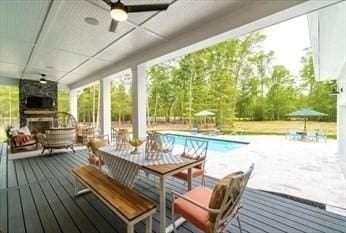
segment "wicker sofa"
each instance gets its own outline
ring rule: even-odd
[[[42,153],[47,149],[51,152],[55,149],[59,149],[64,148],[68,149],[69,147],[74,153],[74,146],[76,139],[76,129],[74,128],[52,128],[48,130],[46,130],[45,134],[38,134],[37,137],[43,148]]]

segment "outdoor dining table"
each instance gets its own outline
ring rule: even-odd
[[[132,188],[138,176],[140,170],[144,170],[145,172],[153,175],[159,177],[160,183],[160,232],[163,233],[173,231],[170,227],[166,228],[166,186],[165,182],[167,178],[180,172],[187,169],[188,171],[188,190],[191,190],[192,186],[192,168],[202,163],[202,161],[195,160],[181,157],[181,155],[175,155],[171,153],[164,154],[161,159],[153,160],[149,160],[145,159],[145,155],[143,151],[141,154],[131,154],[131,149],[124,149],[120,150],[113,146],[106,146],[99,149],[100,154],[103,158],[108,169],[110,175],[119,182]]]

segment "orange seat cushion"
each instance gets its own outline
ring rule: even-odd
[[[185,200],[181,198],[177,198],[174,202],[175,212],[183,217],[200,229],[205,232],[207,231],[208,223],[208,216],[209,218],[208,212]],[[210,206],[209,205],[209,201],[212,193],[212,190],[209,189],[204,187],[198,187],[184,194],[184,196],[195,201],[196,202],[206,207]]]
[[[204,172],[204,170],[199,168],[192,168],[192,175],[193,179],[195,177],[202,176]],[[188,170],[184,170],[184,171],[178,173],[173,176],[183,180],[188,180]]]

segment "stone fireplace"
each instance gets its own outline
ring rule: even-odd
[[[53,123],[53,117],[46,116],[44,117],[27,117],[26,120],[26,124],[32,133],[44,133],[46,129],[48,129],[52,127]]]
[[[53,116],[57,109],[57,95],[58,87],[57,82],[48,81],[48,84],[41,84],[39,81],[22,79],[19,82],[19,101],[20,123],[20,127],[28,126],[31,132],[43,132],[47,129],[51,127],[53,123]],[[28,108],[26,105],[26,101],[29,96],[48,97],[53,98],[53,104],[52,108],[41,108],[37,109],[33,108]]]

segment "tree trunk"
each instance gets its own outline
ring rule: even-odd
[[[191,129],[192,126],[192,88],[193,76],[191,71],[191,73],[189,83],[189,125]]]
[[[160,96],[156,95],[155,100],[154,115],[154,121],[156,124],[157,112],[158,98]]]
[[[95,99],[95,86],[93,86],[92,99],[92,121],[94,127],[95,125],[95,112],[96,108]]]
[[[12,110],[11,95],[11,87],[9,87],[9,117],[10,125],[12,125]]]
[[[97,105],[97,109],[96,122],[96,128],[98,131],[99,127],[100,119],[99,120],[100,112],[100,87],[98,93]]]
[[[118,119],[118,127],[120,130],[121,126],[121,112],[119,108]]]

